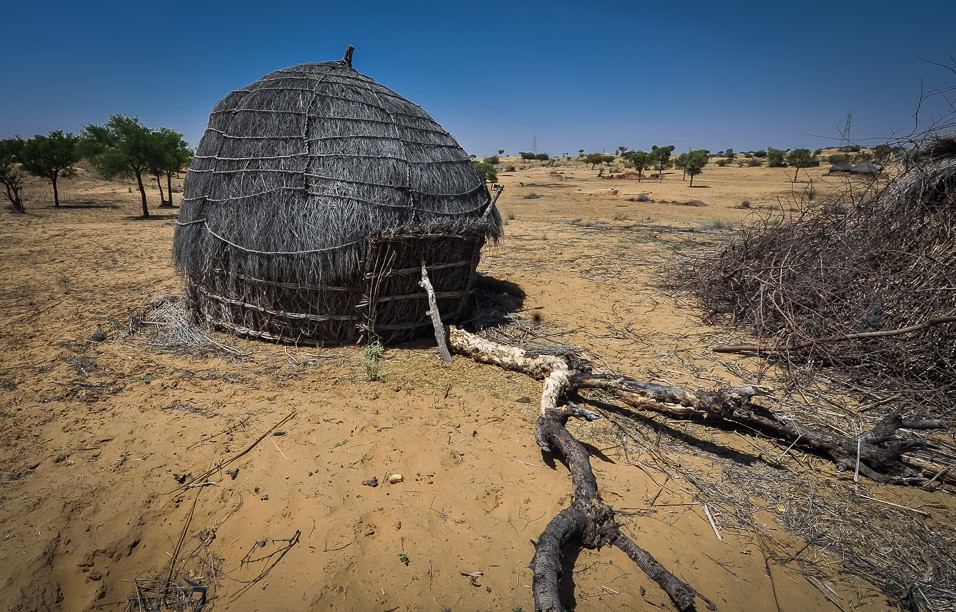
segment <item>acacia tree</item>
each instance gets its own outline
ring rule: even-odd
[[[24,175],[17,166],[19,152],[23,142],[17,138],[0,140],[0,183],[5,187],[5,195],[10,202],[15,212],[25,213],[21,195]]]
[[[638,179],[640,183],[643,176],[643,171],[649,167],[652,163],[651,154],[642,150],[634,151],[627,154],[627,158],[637,171],[638,173]]]
[[[693,149],[685,153],[681,154],[681,164],[685,174],[691,176],[690,187],[693,187],[693,182],[694,176],[702,173],[703,167],[709,162],[709,151],[702,149]]]
[[[660,147],[653,145],[650,153],[652,161],[659,166],[660,170],[658,174],[659,182],[663,182],[663,171],[667,164],[672,153],[676,147],[673,145],[668,145]]]
[[[805,168],[814,167],[819,165],[819,160],[817,156],[812,153],[809,149],[801,148],[791,150],[787,155],[786,160],[787,165],[796,168],[792,182],[796,182],[798,173],[801,168]]]
[[[782,150],[769,147],[767,153],[768,167],[784,167],[786,163],[785,158],[785,152]]]
[[[21,140],[17,156],[24,170],[32,175],[47,179],[51,182],[54,195],[54,206],[59,208],[58,178],[63,177],[68,178],[75,175],[75,169],[73,165],[81,159],[80,151],[78,146],[79,138],[72,134],[61,131],[51,131],[48,136],[37,135],[27,140]]]
[[[604,163],[604,155],[601,153],[588,153],[585,158],[586,163],[591,164],[591,169],[593,170],[595,166]]]
[[[150,170],[155,177],[160,191],[161,207],[173,207],[172,188],[172,175],[181,171],[184,166],[188,164],[192,157],[193,153],[181,134],[172,129],[164,127],[150,133],[151,162]],[[168,202],[164,196],[160,176],[166,176]]]
[[[143,174],[150,171],[156,163],[157,143],[151,130],[140,123],[138,118],[126,115],[111,115],[104,125],[87,124],[83,130],[84,148],[94,167],[108,180],[118,176],[135,176],[141,197],[143,216],[149,218],[149,213],[143,178]]]

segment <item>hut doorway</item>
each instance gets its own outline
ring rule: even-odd
[[[362,278],[363,295],[358,305],[360,342],[380,340],[387,344],[404,341],[420,335],[433,324],[428,315],[429,306],[426,292],[419,284],[424,264],[434,289],[441,318],[445,322],[460,321],[466,310],[475,287],[480,250],[484,243],[484,235],[422,234],[389,234],[368,238]]]

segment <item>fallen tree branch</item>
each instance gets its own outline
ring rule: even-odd
[[[820,344],[829,344],[859,339],[888,337],[916,332],[937,325],[956,322],[956,315],[948,315],[929,319],[920,323],[897,329],[883,330],[833,335],[821,338],[813,339],[790,345],[779,347],[770,347],[753,344],[723,345],[714,348],[712,352],[721,353],[743,353],[772,354],[808,348]]]
[[[564,427],[571,416],[592,420],[601,416],[564,399],[569,395],[594,388],[608,392],[627,406],[727,429],[744,427],[831,459],[841,471],[858,465],[859,473],[879,482],[913,483],[945,478],[945,467],[922,461],[905,462],[904,452],[929,447],[928,443],[902,430],[943,428],[943,423],[937,419],[907,420],[900,409],[879,421],[871,430],[854,437],[804,425],[753,402],[753,397],[770,396],[770,388],[754,385],[695,391],[591,371],[589,364],[553,355],[532,355],[521,349],[490,341],[451,326],[448,340],[453,351],[481,362],[520,372],[544,381],[539,414],[535,426],[535,438],[542,451],[563,456],[571,473],[574,491],[572,503],[551,520],[534,546],[532,589],[537,610],[563,611],[559,595],[561,547],[573,544],[591,549],[613,544],[623,551],[666,592],[681,611],[693,608],[696,597],[712,606],[707,599],[669,572],[640,547],[621,533],[612,508],[601,499],[586,449]]]
[[[840,471],[854,467],[859,457],[859,472],[879,483],[910,479],[923,475],[928,478],[937,473],[942,466],[910,466],[905,461],[902,453],[926,447],[926,442],[916,437],[900,433],[902,429],[940,429],[945,425],[937,419],[916,420],[903,418],[901,411],[894,412],[881,420],[869,431],[855,437],[848,437],[822,429],[805,426],[750,401],[755,397],[771,395],[769,388],[753,385],[747,385],[710,391],[701,390],[694,392],[685,389],[634,380],[628,377],[586,373],[571,375],[569,390],[594,388],[612,392],[620,401],[632,407],[664,414],[672,418],[689,419],[726,426],[742,426],[831,459]]]
[[[564,426],[571,416],[590,421],[599,418],[598,414],[569,402],[564,406],[558,406],[568,389],[573,372],[564,359],[552,355],[529,356],[524,350],[495,343],[451,326],[448,340],[454,351],[482,362],[521,372],[538,379],[544,379],[540,412],[535,425],[535,438],[542,451],[559,455],[565,458],[572,476],[573,490],[572,503],[553,518],[535,544],[535,553],[530,564],[533,574],[532,589],[536,610],[547,612],[564,611],[560,593],[562,547],[573,543],[591,549],[613,544],[624,552],[653,580],[667,593],[680,611],[693,610],[696,597],[706,602],[708,608],[715,609],[710,601],[671,573],[653,557],[620,531],[613,508],[601,499],[587,450]]]

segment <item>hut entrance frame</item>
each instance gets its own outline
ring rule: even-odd
[[[356,308],[360,315],[358,326],[360,342],[379,339],[387,343],[399,342],[419,335],[433,324],[428,317],[428,295],[419,283],[423,264],[433,285],[442,322],[459,321],[464,315],[475,286],[480,251],[485,241],[483,235],[421,234],[397,234],[370,238],[367,245],[363,277],[363,296]]]

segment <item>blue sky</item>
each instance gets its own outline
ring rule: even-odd
[[[509,153],[533,149],[558,154],[675,144],[679,151],[691,148],[750,150],[769,146],[818,148],[838,142],[848,113],[853,112],[852,140],[874,143],[912,130],[921,88],[951,87],[956,75],[916,57],[954,66],[956,3],[936,1],[811,3],[763,1],[609,2],[462,1],[211,2],[16,2],[4,8],[3,75],[0,87],[0,137],[77,129],[115,113],[136,114],[147,126],[175,128],[197,145],[213,105],[223,96],[273,70],[299,63],[340,59],[348,43],[356,47],[352,66],[425,108],[470,154],[487,155],[502,147]],[[939,95],[925,104],[920,115],[928,122],[953,107]]]

